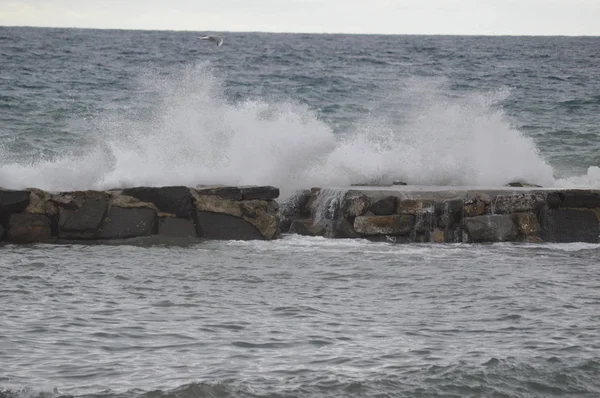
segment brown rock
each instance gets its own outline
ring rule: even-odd
[[[540,229],[539,223],[536,215],[532,213],[515,213],[511,216],[513,221],[517,227],[518,234],[525,236],[536,235],[539,233]]]
[[[435,230],[431,232],[430,237],[430,241],[433,243],[445,243],[445,235],[444,231],[436,228]]]
[[[361,235],[408,235],[412,231],[414,223],[414,216],[410,215],[390,215],[386,216],[359,216],[354,219],[354,230]]]
[[[485,214],[486,206],[484,201],[483,200],[473,199],[474,200],[470,200],[464,204],[464,212],[467,217],[472,217],[479,216]]]
[[[42,214],[52,216],[58,215],[58,208],[57,204],[52,201],[52,195],[49,193],[39,189],[32,188],[27,190],[31,191],[30,192],[30,202],[28,206],[24,211],[25,213],[36,214]]]
[[[196,211],[226,214],[241,218],[251,224],[258,229],[265,239],[274,239],[278,237],[280,233],[279,228],[278,203],[274,201],[250,200],[245,201],[229,200],[213,195],[198,195],[195,190],[191,190],[193,196],[195,200]]]
[[[400,200],[396,209],[396,213],[401,214],[406,214],[415,215],[426,212],[434,212],[435,208],[435,204],[433,200],[421,199],[406,199],[404,200]]]
[[[19,243],[23,243],[44,242],[52,239],[51,221],[47,216],[40,214],[17,213],[10,216],[9,225],[8,240]]]
[[[346,217],[354,217],[359,216],[365,214],[368,210],[370,206],[370,200],[368,196],[363,195],[354,196],[346,197],[343,204],[343,215]]]

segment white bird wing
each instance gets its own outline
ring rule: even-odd
[[[219,48],[223,43],[223,39],[219,37],[209,36],[202,36],[198,38],[202,40],[207,40],[215,42]]]

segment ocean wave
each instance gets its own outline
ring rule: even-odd
[[[207,63],[200,63],[179,68],[169,76],[150,72],[140,77],[138,105],[148,103],[148,95],[156,99],[151,105],[122,107],[92,120],[95,137],[74,150],[46,160],[0,164],[0,186],[12,188],[36,187],[49,190],[102,189],[139,185],[175,185],[220,184],[239,185],[268,184],[279,186],[283,193],[311,186],[347,186],[354,183],[387,178],[400,179],[416,185],[472,185],[501,186],[513,180],[522,180],[545,186],[557,185],[553,168],[542,158],[534,141],[513,127],[499,105],[510,93],[504,90],[489,92],[469,92],[451,96],[443,82],[420,79],[414,79],[393,85],[367,116],[338,135],[307,106],[293,101],[246,99],[231,105],[225,98],[224,77],[217,75]],[[10,159],[9,149],[0,145],[0,159]]]
[[[518,363],[512,358],[503,359],[493,358],[479,365],[469,365],[462,363],[447,365],[433,365],[420,367],[387,365],[381,369],[398,376],[375,376],[366,379],[322,373],[311,373],[308,381],[307,372],[274,378],[266,376],[256,380],[225,380],[210,382],[193,382],[171,389],[146,390],[137,388],[118,393],[109,389],[95,393],[77,394],[61,394],[57,389],[49,393],[30,389],[0,390],[0,398],[202,398],[227,397],[246,398],[317,397],[382,397],[447,396],[460,397],[501,396],[520,397],[543,396],[567,396],[597,397],[600,391],[596,378],[600,365],[596,360],[585,360],[570,366],[558,357],[546,358],[537,358],[535,364]]]

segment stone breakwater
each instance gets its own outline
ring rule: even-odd
[[[141,237],[154,235],[171,238],[194,238],[235,240],[248,240],[253,239],[270,240],[280,237],[277,199],[279,195],[279,188],[267,186],[229,187],[197,187],[172,186],[168,187],[140,187],[102,191],[48,192],[37,189],[13,190],[0,189],[0,241],[19,243],[67,241],[98,241]]]
[[[600,242],[600,190],[552,190],[537,188],[462,189],[446,187],[352,187],[348,189],[316,188],[300,191],[278,205],[279,189],[271,186],[226,187],[222,186],[169,187],[139,187],[101,191],[48,192],[37,189],[13,190],[0,189],[0,241],[20,243],[74,241],[107,241],[152,236],[167,238],[215,239],[226,240],[270,240],[279,238],[282,232],[333,238],[365,238],[370,240],[403,243],[422,242],[445,243],[472,242]]]
[[[388,189],[363,187],[354,189],[315,188],[299,192],[281,206],[281,232],[333,238],[364,238],[372,240],[403,243],[418,242],[449,243],[468,242],[599,242],[600,191],[583,189],[571,190],[553,190],[533,188],[467,189],[400,187]]]

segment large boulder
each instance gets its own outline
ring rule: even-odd
[[[390,215],[386,216],[359,216],[354,219],[354,230],[361,235],[369,236],[372,235],[397,235],[395,236],[409,235],[413,229],[414,223],[414,216],[410,215]]]
[[[280,204],[279,216],[280,218],[280,229],[282,233],[288,232],[293,220],[301,218],[310,218],[310,210],[308,207],[308,202],[311,195],[311,191],[307,189],[297,191]]]
[[[196,224],[197,230],[208,231],[210,226],[201,224],[220,220],[227,223],[227,225],[233,225],[231,221],[227,218],[219,217],[213,217],[203,214],[198,215],[198,213],[218,213],[228,215],[239,218],[255,227],[259,231],[263,238],[268,240],[278,238],[280,234],[278,213],[279,209],[277,202],[270,200],[266,201],[260,200],[244,200],[240,201],[223,199],[217,196],[209,195],[200,195],[192,190],[196,208]]]
[[[395,213],[396,209],[397,198],[393,196],[387,196],[383,198],[378,200],[377,200],[372,204],[370,208],[371,212],[375,215],[391,215]]]
[[[460,224],[462,219],[463,213],[464,203],[463,199],[449,199],[436,203],[436,213],[438,217],[438,225],[444,227],[449,228],[457,224]]]
[[[400,214],[415,215],[426,213],[433,213],[435,210],[435,203],[433,200],[425,199],[404,199],[399,201],[396,209],[396,213]]]
[[[535,236],[539,235],[540,230],[540,226],[536,214],[529,212],[523,212],[519,213],[512,214],[512,219],[516,226],[518,231],[519,235],[525,239],[531,236]]]
[[[495,242],[514,241],[517,237],[517,229],[510,215],[485,215],[468,218],[465,221],[465,227],[472,242]]]
[[[193,238],[197,237],[197,233],[196,228],[193,221],[189,219],[180,218],[172,217],[159,217],[158,230],[158,235],[179,238]]]
[[[344,199],[342,206],[342,212],[344,216],[350,218],[359,216],[365,214],[369,209],[371,205],[371,199],[365,195],[347,195]]]
[[[60,207],[59,210],[58,236],[62,239],[93,239],[97,238],[98,232],[109,205],[109,200],[105,192],[91,191],[73,193],[71,194],[77,197],[73,199],[73,203],[82,203],[81,206],[75,209],[64,208]]]
[[[47,215],[51,217],[58,216],[58,207],[57,203],[53,201],[53,196],[57,196],[47,192],[39,189],[33,188],[27,189],[30,193],[30,203],[24,211],[25,213],[36,214],[42,214]]]
[[[218,197],[224,199],[234,200],[238,201],[243,199],[242,193],[240,187],[234,186],[197,186],[195,190],[196,194],[201,195],[217,196]]]
[[[242,218],[228,214],[205,211],[196,211],[196,231],[198,236],[206,239],[229,240],[261,240],[265,239],[261,232],[253,225],[246,221]]]
[[[164,187],[139,187],[123,189],[121,194],[139,199],[140,201],[154,204],[159,211],[172,214],[178,217],[187,218],[191,218],[194,210],[190,189],[184,186],[168,186]]]
[[[271,186],[246,186],[244,187],[239,187],[242,195],[242,200],[267,200],[278,199],[280,192],[279,188]]]
[[[17,213],[10,216],[9,227],[8,240],[17,243],[23,243],[44,242],[52,239],[52,231],[50,219],[46,215],[38,214]]]
[[[577,189],[579,190],[574,190],[558,191],[549,193],[547,197],[547,203],[550,208],[564,207],[565,208],[600,208],[600,192],[596,191],[584,190]]]
[[[509,214],[521,212],[538,212],[545,204],[545,197],[540,194],[514,194],[512,195],[499,195],[494,198],[491,203],[492,214]]]
[[[30,194],[28,191],[16,190],[10,190],[0,189],[0,218],[5,217],[13,213],[17,213],[21,212],[25,210],[29,204],[30,200]]]
[[[598,243],[599,239],[599,222],[596,214],[593,210],[585,209],[558,208],[554,209],[546,209],[540,213],[540,217],[541,231],[540,235],[543,240],[547,242],[557,242],[561,243],[576,242],[581,242]]]
[[[96,238],[103,239],[119,239],[153,235],[156,229],[156,221],[157,215],[156,210],[144,207],[124,208],[116,206],[110,206],[102,223],[99,228],[99,232]]]

